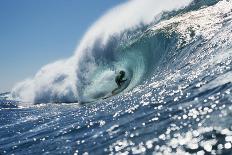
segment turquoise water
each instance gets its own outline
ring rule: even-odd
[[[99,99],[99,95],[108,93],[115,86],[110,82],[103,83],[97,92],[99,82],[95,81],[85,85],[83,95],[90,100],[95,100],[91,104],[69,103],[48,103],[32,104],[21,101],[12,100],[11,93],[1,94],[0,105],[0,154],[101,154],[201,154],[232,154],[232,123],[231,119],[232,109],[232,74],[231,70],[232,64],[232,35],[231,31],[232,27],[232,6],[231,1],[196,1],[189,6],[181,10],[164,13],[161,19],[151,24],[139,27],[139,30],[125,33],[129,37],[111,41],[105,50],[114,49],[113,55],[95,55],[98,68],[92,72],[91,80],[108,81],[113,80],[115,70],[125,69],[130,76],[131,81],[128,87],[120,93],[105,100]],[[90,87],[93,91],[89,93]]]

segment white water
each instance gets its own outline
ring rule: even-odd
[[[114,8],[109,11],[92,26],[87,32],[83,38],[74,55],[70,58],[66,60],[61,60],[45,66],[32,78],[19,83],[12,89],[12,95],[17,99],[27,102],[33,103],[62,102],[74,102],[87,99],[83,96],[83,91],[92,81],[90,80],[99,66],[95,63],[98,57],[111,57],[112,55],[109,50],[103,50],[108,47],[109,40],[113,37],[117,37],[126,30],[131,30],[136,29],[139,25],[143,24],[145,25],[150,23],[163,11],[169,11],[183,7],[189,4],[192,0],[181,0],[183,1],[175,0],[132,0],[134,1],[129,1]],[[113,80],[113,73],[112,76],[107,78],[107,79]],[[101,70],[104,75],[105,73]]]

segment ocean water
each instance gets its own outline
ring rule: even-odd
[[[0,154],[13,154],[17,155],[34,154],[94,154],[195,154],[199,155],[208,154],[232,154],[232,67],[232,1],[228,0],[195,0],[174,10],[163,11],[146,24],[142,24],[134,28],[125,29],[115,36],[110,35],[107,39],[93,40],[93,48],[88,47],[87,54],[78,55],[78,62],[73,66],[79,66],[62,73],[54,72],[54,74],[44,75],[51,68],[58,65],[70,66],[75,60],[58,62],[42,69],[34,78],[20,83],[12,92],[0,94]],[[115,74],[118,70],[125,70],[130,82],[127,88],[120,93],[107,99],[103,99],[115,86],[114,80]],[[50,85],[43,80],[48,76],[52,78]],[[81,70],[84,76],[78,75]],[[95,32],[90,30],[89,34]],[[73,74],[76,78],[72,79]]]

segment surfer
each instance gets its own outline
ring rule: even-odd
[[[112,91],[112,94],[114,94],[116,90],[120,89],[122,85],[126,80],[127,82],[127,79],[124,79],[125,75],[125,71],[120,71],[118,75],[115,77],[115,81],[118,87]]]

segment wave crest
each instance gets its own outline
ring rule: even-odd
[[[161,50],[166,46],[154,44],[154,39],[158,39],[156,38],[150,39],[149,36],[143,37],[144,30],[159,17],[162,12],[185,7],[192,1],[186,0],[181,1],[177,0],[156,1],[150,0],[135,0],[127,2],[112,9],[101,18],[88,30],[77,49],[74,55],[70,58],[66,60],[61,60],[43,67],[33,78],[24,81],[16,85],[12,91],[12,95],[16,98],[26,102],[35,103],[62,102],[69,102],[86,101],[99,98],[110,92],[115,86],[114,80],[115,74],[118,70],[125,70],[130,78],[132,78],[131,83],[127,90],[132,88],[137,84],[149,73],[149,69],[155,66],[149,64],[157,64],[152,62],[158,62],[158,60],[163,51]],[[134,44],[136,42],[139,47]]]

